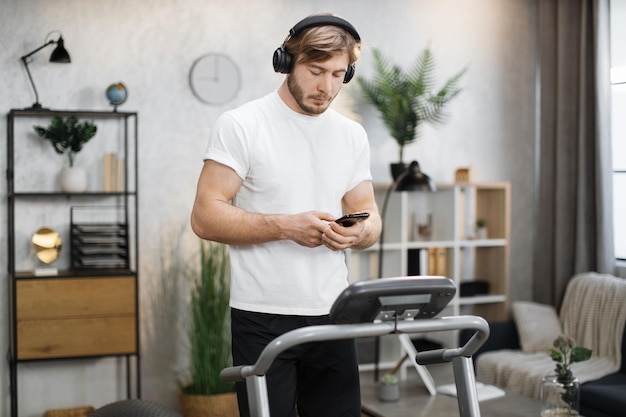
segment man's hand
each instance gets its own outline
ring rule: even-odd
[[[330,222],[334,221],[334,217],[328,213],[313,211],[292,215],[285,215],[281,221],[282,227],[285,232],[284,238],[291,240],[304,247],[316,247],[324,244],[322,237],[327,229]]]
[[[353,246],[362,241],[363,237],[367,235],[368,222],[366,221],[358,222],[351,226],[347,227],[342,226],[333,221],[328,224],[323,233],[322,242],[325,246],[334,251],[344,250]]]

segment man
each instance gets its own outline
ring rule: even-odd
[[[194,232],[201,238],[230,244],[231,261],[231,324],[234,365],[253,364],[264,347],[279,335],[302,326],[327,324],[330,307],[337,296],[347,285],[347,271],[343,250],[368,248],[379,238],[381,224],[371,182],[368,140],[363,127],[328,108],[344,83],[352,78],[360,50],[360,37],[350,23],[333,15],[315,15],[304,19],[291,29],[290,34],[274,55],[275,71],[288,74],[277,91],[225,113],[217,120],[211,133],[199,182],[191,221]],[[299,417],[360,416],[360,393],[355,343],[352,339],[302,345],[286,351],[272,366],[267,376],[269,403],[272,417],[295,417],[297,409]],[[370,217],[349,227],[333,222],[344,213],[367,212]],[[239,383],[237,389],[241,417],[249,415],[245,384]]]

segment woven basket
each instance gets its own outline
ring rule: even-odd
[[[200,395],[193,395],[181,394],[180,397],[181,412],[184,417],[239,417],[236,393],[221,394],[208,396]]]
[[[91,406],[86,406],[82,407],[77,407],[68,409],[64,409],[48,410],[45,412],[44,417],[87,417],[91,412],[95,411],[95,408]]]

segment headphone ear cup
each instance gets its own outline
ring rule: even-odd
[[[292,61],[293,59],[291,55],[285,50],[283,46],[281,46],[274,51],[273,58],[273,65],[275,72],[286,74],[290,72],[292,68]]]
[[[344,76],[344,78],[343,83],[346,84],[354,77],[355,73],[355,65],[353,64],[351,65],[349,65]]]

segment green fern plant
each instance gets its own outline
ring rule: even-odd
[[[361,77],[357,77],[357,81],[365,95],[367,101],[374,105],[380,113],[389,132],[399,146],[399,162],[403,162],[403,151],[405,146],[413,142],[419,137],[421,124],[425,122],[432,123],[441,123],[445,121],[444,107],[460,92],[459,81],[468,68],[464,68],[448,79],[439,90],[433,92],[436,79],[434,74],[435,68],[435,62],[431,49],[425,48],[407,72],[404,71],[384,56],[380,50],[373,48],[374,77],[369,81]]]
[[[85,144],[91,140],[95,135],[97,131],[97,126],[90,122],[86,121],[80,124],[75,116],[70,116],[65,120],[57,115],[52,119],[51,123],[48,127],[36,126],[33,127],[36,133],[42,138],[49,141],[57,153],[64,156],[67,160],[70,167],[73,167],[76,154],[80,152]]]
[[[182,388],[183,394],[200,395],[212,395],[230,392],[234,390],[234,385],[222,382],[219,376],[220,371],[230,364],[231,353],[229,303],[229,279],[228,254],[226,245],[210,242],[201,242],[200,259],[200,272],[191,283],[190,317],[189,340],[190,345],[189,360],[189,374],[190,380]]]

